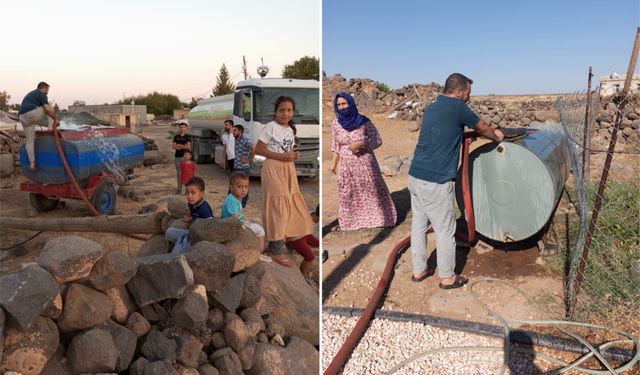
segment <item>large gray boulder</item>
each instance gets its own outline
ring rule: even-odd
[[[120,372],[126,370],[131,363],[134,355],[137,343],[137,337],[134,332],[110,320],[109,320],[100,327],[106,330],[110,334],[117,349],[118,353],[117,361],[115,371]]]
[[[144,166],[151,166],[157,164],[162,164],[164,159],[163,155],[160,151],[154,150],[156,151],[145,151],[144,153],[144,157],[143,162]]]
[[[184,297],[194,283],[194,275],[184,255],[163,254],[137,258],[139,266],[137,274],[126,285],[139,306],[144,306],[170,298],[180,298]]]
[[[201,285],[197,285],[194,291],[190,292],[176,303],[171,311],[171,321],[176,326],[188,329],[195,329],[199,327],[204,327],[208,314],[208,307],[209,307],[205,288]]]
[[[104,292],[112,303],[113,309],[111,319],[123,325],[128,319],[129,315],[136,311],[137,307],[133,299],[126,286],[122,285],[117,287],[108,289]]]
[[[215,305],[227,312],[234,312],[239,307],[243,292],[246,273],[242,273],[233,277],[225,288],[219,292],[210,294],[212,300]]]
[[[101,245],[93,241],[86,238],[75,236],[64,236],[52,239],[47,242],[44,247],[42,253],[38,259],[38,264],[51,273],[55,280],[59,284],[83,279],[88,277],[93,266],[103,255]]]
[[[127,256],[117,252],[109,252],[96,262],[89,275],[89,279],[95,288],[102,291],[124,285],[136,274],[137,268],[137,264],[135,260]]]
[[[241,222],[237,219],[226,219],[213,218],[197,220],[192,223],[189,229],[189,238],[192,244],[195,244],[201,241],[207,241],[219,243],[224,243],[236,239],[240,234],[243,227]]]
[[[241,362],[237,354],[230,348],[224,348],[216,351],[211,354],[210,360],[219,371],[220,375],[244,375]]]
[[[230,250],[236,260],[233,267],[233,272],[239,272],[256,264],[259,260],[261,249],[259,249],[259,245],[257,237],[253,231],[247,228],[242,227],[239,232],[238,236],[234,239],[225,243],[226,247]]]
[[[253,357],[253,366],[245,373],[251,375],[259,375],[266,374],[275,375],[298,374],[318,374],[319,353],[314,346],[294,335],[286,347],[262,343],[257,343]]]
[[[157,234],[152,236],[146,241],[142,245],[139,250],[137,254],[138,257],[143,257],[153,255],[163,254],[167,254],[170,250],[169,243],[165,238],[164,234]]]
[[[4,342],[4,335],[6,319],[6,315],[3,309],[0,306],[0,363],[1,365],[3,360]]]
[[[93,327],[106,321],[110,318],[113,308],[112,304],[108,297],[102,293],[77,283],[71,283],[68,288],[64,297],[64,301],[62,313],[58,321],[58,325],[61,331],[66,332],[81,330]]]
[[[189,334],[185,334],[178,338],[177,343],[178,343],[177,350],[177,361],[185,366],[193,368],[198,368],[198,360],[202,351],[203,345],[195,336]]]
[[[172,361],[176,360],[176,353],[177,345],[176,341],[168,338],[161,332],[155,329],[152,329],[147,336],[145,341],[141,349],[143,354],[151,361],[157,361],[165,359]]]
[[[151,327],[150,323],[144,317],[144,316],[137,312],[133,312],[129,317],[126,323],[126,327],[132,331],[139,338],[143,337],[150,331]]]
[[[398,175],[400,168],[402,165],[402,160],[399,156],[395,155],[394,156],[390,156],[382,160],[380,164],[380,169],[383,174],[387,176],[394,176]]]
[[[243,321],[238,318],[233,319],[229,319],[224,329],[225,339],[227,343],[233,350],[237,352],[247,344],[251,339],[251,334],[249,330]]]
[[[260,315],[270,314],[275,319],[283,324],[288,334],[300,337],[315,346],[319,345],[319,300],[318,293],[306,281],[298,269],[291,267],[283,267],[275,263],[260,262],[246,271],[261,281],[262,299],[254,306]]]
[[[178,219],[182,219],[185,215],[189,215],[190,213],[187,202],[184,196],[170,196],[167,202],[167,209],[170,215],[174,218]]]
[[[244,308],[252,307],[261,300],[262,294],[260,287],[260,282],[251,274],[247,274],[245,281],[241,299],[240,302],[240,306]]]
[[[230,250],[224,245],[207,241],[201,241],[192,246],[184,255],[189,265],[193,271],[195,284],[203,284],[208,292],[216,292],[224,289],[229,281],[232,272],[234,268],[234,257]]]
[[[15,169],[14,162],[12,154],[0,154],[0,177],[4,178],[13,175]]]
[[[46,270],[39,266],[34,264],[27,267],[19,272],[13,273],[0,278],[0,304],[9,316],[9,321],[15,322],[22,330],[28,328],[45,309],[58,293],[58,287],[51,275]]]
[[[7,328],[5,333],[4,342],[4,352],[2,365],[0,367],[8,371],[14,371],[26,375],[36,375],[41,373],[47,363],[53,356],[58,346],[59,340],[59,333],[55,323],[50,319],[38,316],[30,328],[24,330],[13,328]]]
[[[143,375],[175,375],[177,374],[175,370],[172,365],[171,361],[167,359],[163,359],[165,360],[160,360],[146,364],[143,371]]]
[[[74,337],[67,351],[67,358],[73,370],[78,373],[88,373],[111,372],[115,370],[118,359],[118,351],[109,332],[99,328],[95,328],[81,333]]]

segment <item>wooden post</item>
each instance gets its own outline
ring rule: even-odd
[[[161,223],[163,218],[169,214],[163,211],[154,213],[142,215],[121,215],[90,217],[54,218],[27,218],[5,217],[0,218],[0,225],[3,231],[10,229],[45,230],[49,231],[100,232],[128,234],[157,234],[162,233]]]
[[[590,144],[591,137],[590,130],[590,115],[592,95],[591,90],[592,72],[592,68],[590,65],[588,76],[588,86],[586,100],[587,100],[585,112],[584,136],[583,139],[582,162],[582,177],[585,182],[589,182],[589,178]]]

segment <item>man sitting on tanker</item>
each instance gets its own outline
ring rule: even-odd
[[[29,161],[29,170],[34,171],[36,167],[35,152],[34,148],[35,140],[35,124],[45,127],[48,127],[48,131],[54,131],[59,123],[55,113],[51,106],[49,105],[47,96],[49,91],[49,86],[46,82],[41,82],[37,85],[37,89],[30,92],[25,96],[20,106],[19,113],[19,120],[23,127],[26,139],[26,150]],[[50,124],[48,118],[44,115],[48,115],[53,122]]]

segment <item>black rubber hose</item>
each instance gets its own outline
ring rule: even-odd
[[[401,322],[411,322],[424,324],[432,326],[499,338],[504,338],[504,327],[483,323],[433,316],[377,309],[374,314],[375,318]],[[521,330],[511,330],[509,336],[511,342],[529,345],[537,345],[557,350],[582,354],[591,352],[576,341],[556,336]],[[607,358],[622,362],[629,362],[635,356],[633,351],[621,348],[608,348],[603,351],[603,355]],[[358,317],[362,314],[363,309],[359,308],[335,307],[322,307],[322,312],[339,316]]]

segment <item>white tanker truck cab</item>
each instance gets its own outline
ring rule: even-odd
[[[295,163],[298,176],[319,176],[319,121],[320,117],[319,98],[319,82],[314,80],[280,79],[263,78],[240,81],[237,85],[235,93],[201,100],[188,114],[189,133],[193,138],[193,158],[196,163],[204,163],[213,161],[222,166],[223,149],[221,137],[224,131],[224,121],[230,119],[244,127],[244,135],[250,139],[255,146],[265,125],[274,119],[274,103],[279,96],[288,96],[294,99],[296,105],[293,120],[297,129],[296,142],[300,157]],[[256,156],[251,166],[250,175],[260,177],[260,170],[264,157]]]

